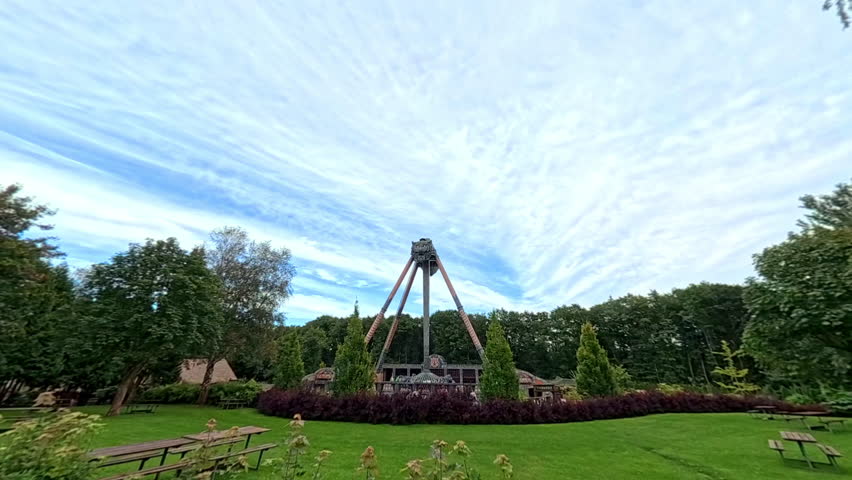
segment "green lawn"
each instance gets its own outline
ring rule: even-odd
[[[369,444],[376,448],[383,479],[403,478],[399,471],[409,459],[427,457],[429,443],[437,438],[448,441],[465,440],[474,452],[474,461],[485,479],[498,478],[491,462],[498,453],[507,453],[515,466],[517,479],[723,479],[783,479],[852,478],[852,425],[837,433],[813,432],[818,441],[835,447],[848,456],[840,459],[842,469],[838,473],[825,466],[815,473],[797,463],[782,464],[776,452],[767,449],[767,439],[779,437],[779,430],[802,430],[797,424],[753,419],[744,414],[667,414],[628,419],[549,425],[501,426],[465,426],[449,425],[388,426],[327,422],[307,422],[305,431],[312,445],[312,454],[324,448],[334,452],[327,464],[326,478],[351,480],[361,452]],[[263,416],[251,409],[229,410],[183,406],[164,406],[156,413],[126,415],[104,419],[105,427],[96,438],[94,448],[175,437],[201,431],[209,418],[216,418],[221,427],[253,425],[271,428],[269,433],[253,438],[252,445],[281,440],[286,434],[287,419]],[[272,478],[269,466],[259,472],[247,474],[246,480]],[[83,412],[102,414],[106,407],[82,407]],[[799,455],[795,444],[788,444],[789,457]],[[815,447],[810,450],[812,458],[825,459]],[[273,454],[280,455],[284,450],[278,447]]]

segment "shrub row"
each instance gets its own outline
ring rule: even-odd
[[[713,395],[683,392],[669,395],[656,391],[626,394],[619,396],[572,401],[538,403],[517,401],[494,401],[478,404],[463,394],[441,392],[422,397],[408,394],[384,395],[359,395],[341,398],[304,391],[283,391],[274,389],[259,395],[258,410],[263,414],[290,418],[299,412],[305,420],[321,420],[384,424],[411,424],[432,423],[455,424],[515,424],[560,423],[634,417],[660,413],[688,413],[743,412],[757,405],[776,405],[779,409],[796,410],[815,408],[811,406],[795,406],[765,397],[743,397],[728,395]]]
[[[140,401],[166,403],[190,404],[196,402],[200,393],[200,385],[177,383],[150,388],[140,395]],[[252,405],[263,388],[260,384],[253,380],[247,381],[236,381],[225,383],[212,384],[209,394],[209,403],[216,403],[223,399],[240,399]]]

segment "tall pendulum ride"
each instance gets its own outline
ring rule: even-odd
[[[385,313],[399,289],[406,274],[410,272],[401,300],[376,365],[377,379],[381,382],[389,378],[394,383],[412,384],[427,383],[458,383],[477,384],[481,370],[481,365],[448,365],[440,355],[430,355],[430,322],[429,317],[430,277],[440,271],[467,331],[480,358],[483,359],[484,351],[476,333],[462,305],[446,271],[430,239],[422,238],[416,242],[412,242],[411,255],[380,311],[375,318],[365,338],[366,343],[370,342],[384,319]],[[422,365],[410,364],[385,365],[385,359],[397,331],[399,320],[410,292],[418,269],[422,271],[423,285],[423,351],[424,357]]]

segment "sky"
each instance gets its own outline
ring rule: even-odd
[[[623,294],[664,291],[702,281],[738,283],[753,274],[752,254],[783,239],[802,215],[797,198],[806,193],[825,193],[852,175],[852,33],[817,1],[674,1],[390,2],[148,1],[10,1],[0,11],[0,184],[21,183],[26,193],[56,209],[54,232],[70,266],[79,267],[105,261],[132,242],[175,236],[187,248],[203,242],[214,228],[242,225],[254,238],[291,249],[297,271],[292,296],[282,308],[293,325],[323,314],[348,315],[357,297],[363,315],[377,312],[409,256],[410,241],[431,237],[468,312],[487,312],[495,308],[543,310],[574,303],[589,306]],[[438,275],[432,281],[432,309],[452,308],[451,298]],[[419,278],[406,310],[416,315],[423,307]]]

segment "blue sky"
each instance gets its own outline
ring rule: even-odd
[[[739,282],[752,273],[751,254],[784,238],[799,216],[797,197],[826,191],[852,176],[852,36],[817,0],[697,2],[668,1],[403,2],[36,1],[6,2],[0,15],[0,180],[23,183],[28,193],[58,209],[55,232],[71,266],[103,261],[132,242],[175,235],[187,247],[203,241],[211,229],[226,225],[243,225],[255,237],[291,248],[298,269],[293,295],[283,309],[293,324],[324,314],[347,315],[357,297],[364,313],[376,312],[407,258],[411,240],[431,236],[468,311],[547,309],[566,303],[594,304],[611,296],[668,289],[700,281]],[[433,289],[434,308],[452,307],[450,296],[442,286]],[[413,314],[423,305],[418,288],[408,303]]]

